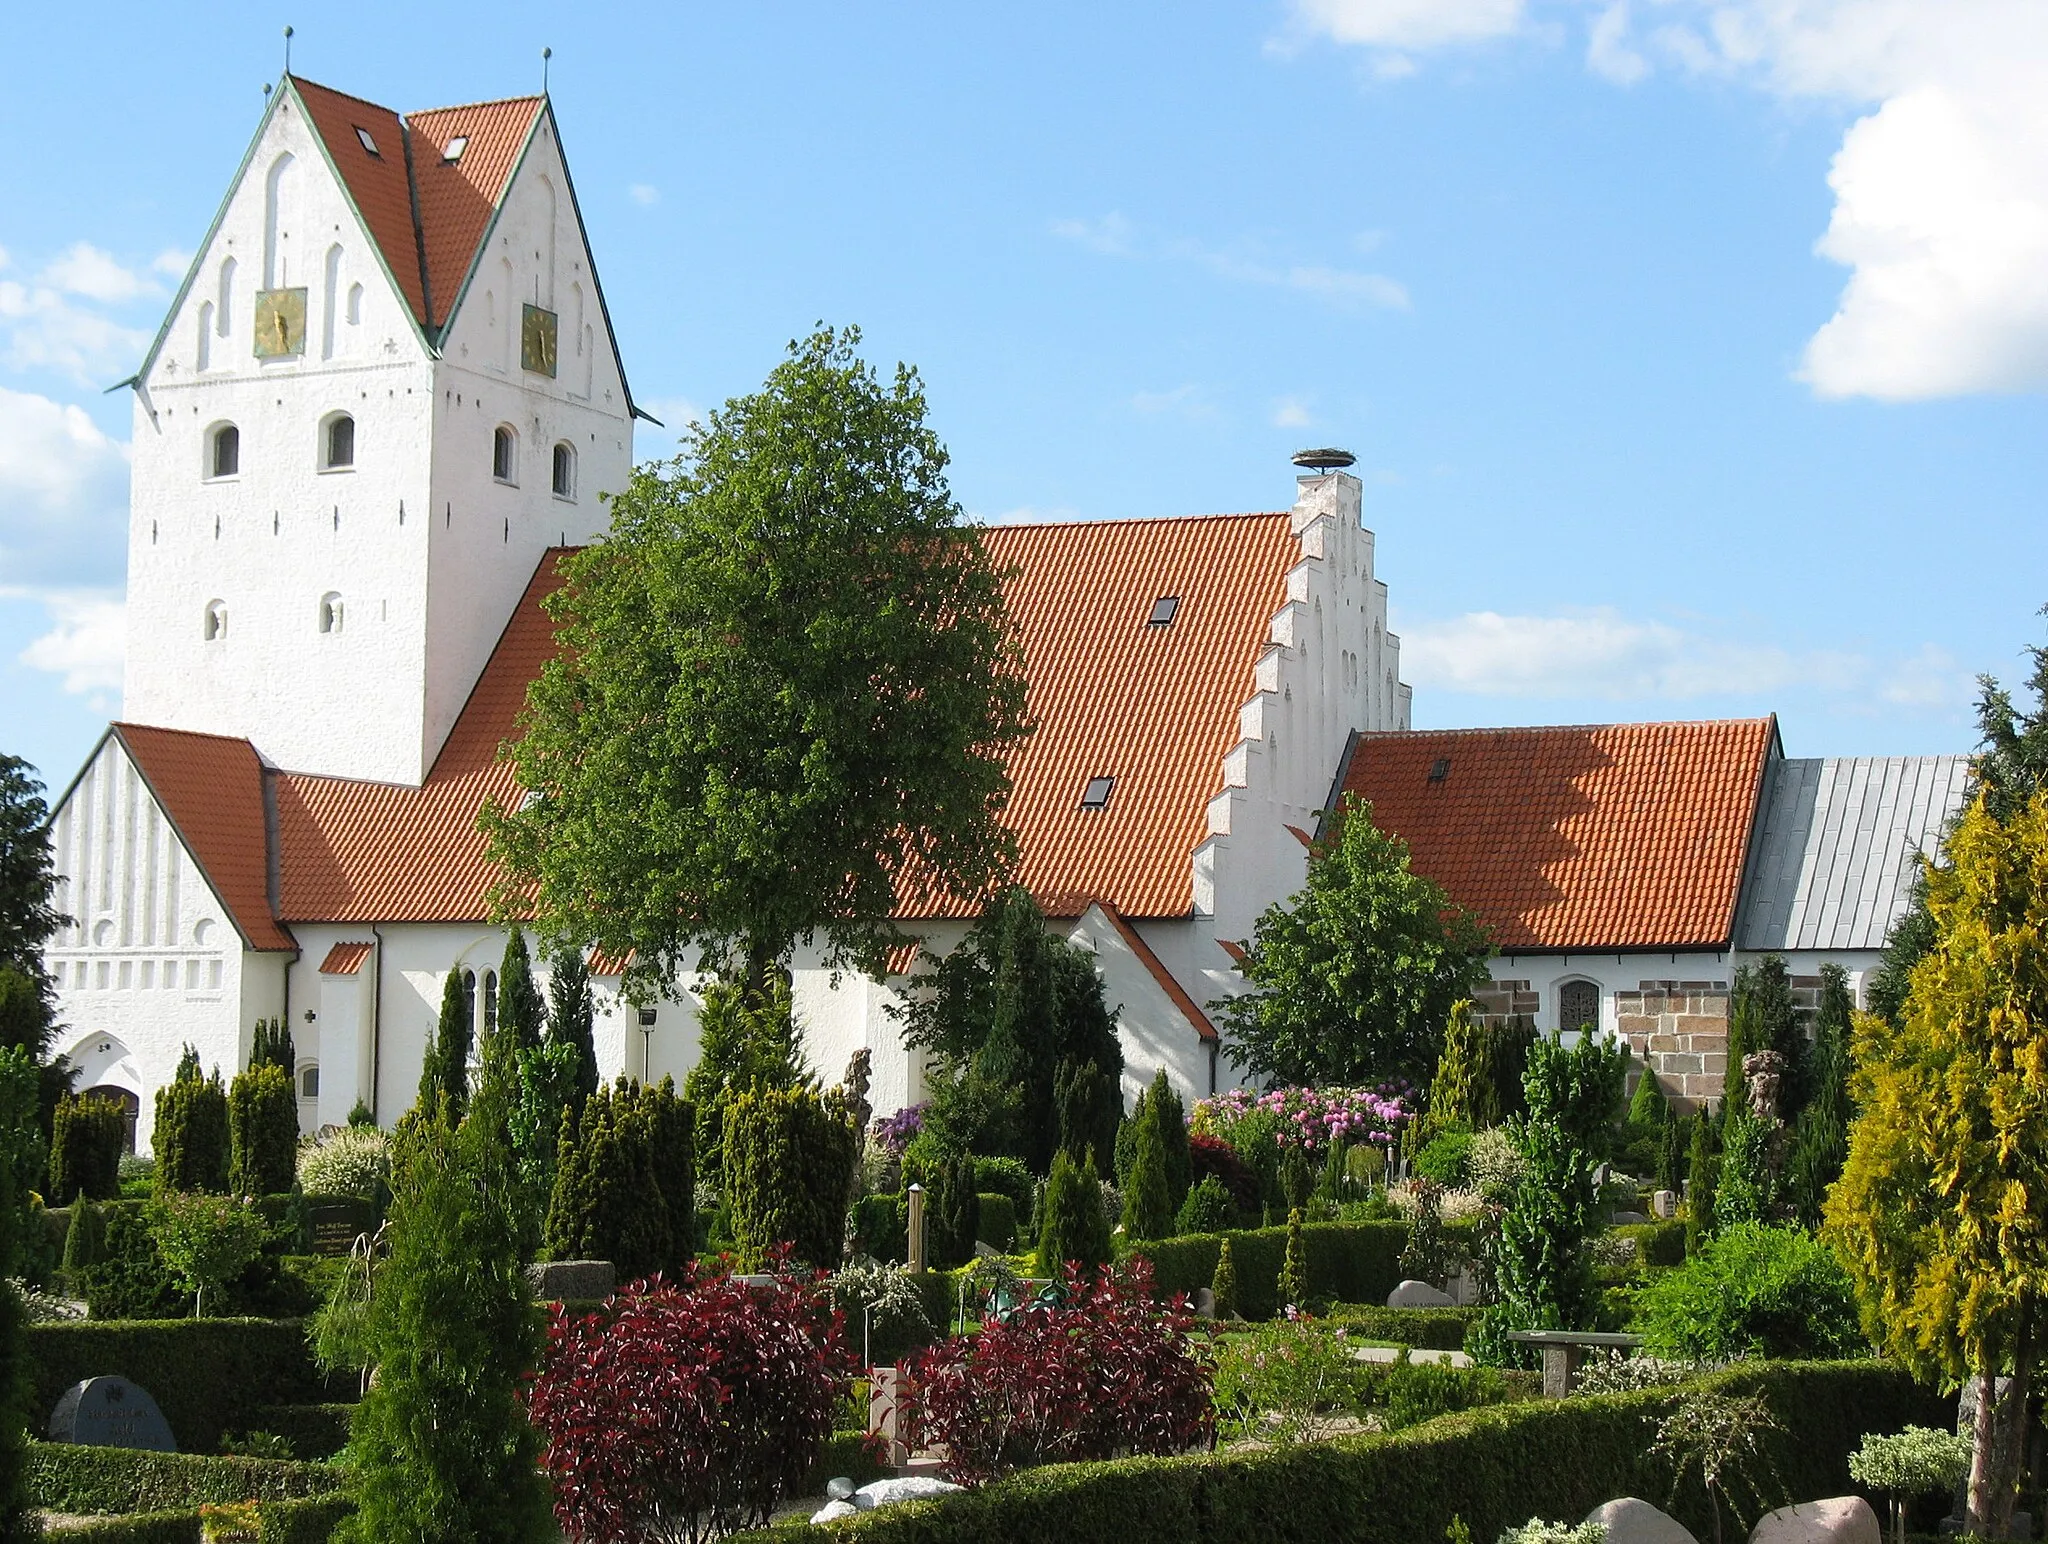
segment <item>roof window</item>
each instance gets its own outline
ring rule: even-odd
[[[1116,781],[1115,776],[1096,776],[1088,780],[1081,797],[1080,808],[1085,811],[1097,811],[1107,809]]]
[[[381,157],[376,142],[368,130],[360,126],[355,126],[355,132],[364,150],[371,155]]]
[[[443,152],[443,160],[447,163],[457,163],[466,151],[470,138],[466,135],[458,135],[451,138]]]
[[[1180,600],[1177,595],[1165,595],[1154,599],[1147,625],[1156,628],[1162,628],[1170,625],[1174,621]]]
[[[1428,775],[1428,780],[1433,783],[1440,783],[1447,780],[1452,765],[1449,757],[1441,757],[1434,761]]]

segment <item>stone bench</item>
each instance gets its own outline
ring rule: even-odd
[[[1643,1344],[1642,1337],[1630,1334],[1559,1330],[1511,1331],[1507,1338],[1511,1341],[1538,1346],[1542,1354],[1543,1393],[1546,1398],[1561,1398],[1570,1393],[1588,1349],[1637,1349]]]

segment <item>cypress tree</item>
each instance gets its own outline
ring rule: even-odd
[[[1642,1133],[1656,1130],[1666,1123],[1669,1113],[1669,1107],[1656,1074],[1646,1060],[1632,1096],[1628,1114],[1628,1123]]]
[[[669,1222],[669,1249],[661,1264],[665,1270],[680,1270],[693,1259],[695,1229],[694,1108],[677,1095],[672,1077],[665,1077],[657,1087],[644,1089],[641,1096],[648,1135],[651,1175],[663,1202]]]
[[[1278,1292],[1282,1305],[1300,1307],[1306,1304],[1308,1293],[1308,1276],[1303,1228],[1303,1212],[1298,1206],[1289,1212],[1284,1258],[1278,1282]]]
[[[1291,1144],[1284,1151],[1279,1168],[1279,1180],[1282,1196],[1289,1211],[1297,1211],[1303,1208],[1313,1193],[1314,1177],[1304,1149],[1299,1144]]]
[[[155,1155],[154,1187],[157,1193],[188,1192],[224,1193],[229,1186],[230,1142],[227,1100],[217,1069],[211,1077],[202,1076],[197,1051],[187,1045],[172,1082],[157,1090],[153,1144]]]
[[[62,1271],[73,1284],[74,1291],[80,1273],[102,1262],[105,1256],[105,1218],[98,1205],[90,1200],[82,1198],[72,1203],[62,1254]]]
[[[1796,1121],[1785,1175],[1789,1201],[1803,1227],[1818,1228],[1827,1191],[1840,1176],[1848,1155],[1848,1133],[1853,1114],[1848,1085],[1852,1066],[1849,1039],[1853,1005],[1843,968],[1830,962],[1821,966],[1822,986],[1810,1067],[1811,1099]]]
[[[227,1099],[231,1150],[229,1188],[234,1194],[256,1196],[289,1192],[294,1182],[299,1133],[296,1095],[290,1074],[274,1062],[264,1062],[236,1076]]]
[[[1782,956],[1769,953],[1756,966],[1754,985],[1757,1003],[1755,1024],[1760,1037],[1759,1046],[1775,1050],[1783,1061],[1778,1104],[1779,1117],[1790,1124],[1807,1103],[1811,1093],[1810,1049],[1806,1031],[1795,1004],[1788,968]]]
[[[1656,1188],[1670,1191],[1675,1195],[1681,1192],[1686,1174],[1687,1153],[1697,1118],[1691,1115],[1679,1116],[1670,1113],[1667,1105],[1667,1116],[1661,1129],[1655,1178]]]
[[[1532,1018],[1516,1015],[1504,1021],[1485,1024],[1478,1038],[1478,1067],[1475,1073],[1471,1117],[1475,1127],[1491,1127],[1527,1112],[1524,1082],[1530,1051],[1538,1037]]]
[[[572,1146],[567,1144],[568,1116],[564,1116],[565,1147],[560,1155],[544,1233],[545,1251],[553,1259],[607,1259],[617,1266],[622,1281],[640,1278],[674,1263],[674,1229],[667,1202],[657,1180],[653,1153],[654,1121],[642,1107],[639,1087],[621,1079],[614,1088],[602,1088],[585,1105]]]
[[[1764,1040],[1757,1022],[1758,1001],[1754,967],[1744,965],[1735,970],[1732,986],[1721,1119],[1724,1126],[1748,1107],[1747,1085],[1742,1065],[1746,1056],[1762,1048]]]
[[[1094,1061],[1070,1059],[1061,1062],[1055,1080],[1055,1105],[1059,1130],[1058,1147],[1077,1160],[1087,1158],[1092,1167],[1094,1154],[1115,1152],[1122,1115],[1116,1081]]]
[[[281,1017],[256,1021],[248,1065],[252,1069],[266,1065],[278,1067],[290,1078],[296,1072],[296,1055],[294,1041],[288,1024]]]
[[[1446,1025],[1443,1044],[1429,1094],[1426,1124],[1432,1134],[1459,1122],[1477,1126],[1480,1106],[1491,1101],[1481,1100],[1479,1087],[1482,1073],[1482,1032],[1473,1017],[1471,1001],[1462,999],[1452,1005]]]
[[[473,1043],[472,1004],[459,962],[445,977],[439,1017],[435,1030],[428,1042],[422,1068],[418,1108],[431,1111],[438,1097],[446,1097],[451,1119],[458,1121],[467,1111],[469,1096],[469,1060]]]
[[[81,1196],[95,1200],[112,1200],[119,1196],[118,1163],[125,1143],[126,1117],[119,1103],[100,1095],[75,1096],[67,1093],[60,1100],[53,1121],[53,1135],[49,1157],[50,1197],[61,1206]]]
[[[795,1260],[818,1267],[835,1266],[842,1254],[848,1177],[859,1140],[842,1109],[810,1089],[757,1087],[733,1099],[726,1108],[724,1127],[724,1187],[742,1263],[756,1269],[771,1245],[789,1243]]]
[[[1078,1161],[1063,1151],[1055,1155],[1040,1208],[1041,1218],[1036,1265],[1039,1275],[1058,1279],[1066,1262],[1077,1262],[1086,1273],[1108,1263],[1113,1254],[1110,1233],[1104,1213],[1100,1188],[1091,1154]]]
[[[546,1015],[543,1000],[533,977],[530,953],[521,928],[510,928],[499,974],[497,1034],[508,1037],[520,1053],[540,1045]]]
[[[1184,1104],[1162,1067],[1157,1071],[1152,1087],[1150,1100],[1152,1116],[1159,1133],[1169,1198],[1173,1211],[1177,1213],[1192,1183],[1192,1164]]]
[[[979,1201],[974,1158],[960,1154],[939,1165],[928,1201],[931,1224],[929,1235],[933,1265],[942,1268],[955,1267],[972,1261],[979,1230]]]
[[[1212,1311],[1215,1319],[1221,1321],[1239,1316],[1238,1290],[1231,1239],[1226,1234],[1221,1241],[1217,1262],[1212,1279]]]
[[[1126,1236],[1133,1241],[1157,1239],[1171,1236],[1176,1209],[1172,1206],[1166,1168],[1160,1106],[1150,1099],[1137,1123],[1138,1136],[1135,1157],[1125,1183],[1122,1223]]]
[[[395,1146],[388,1257],[377,1273],[367,1329],[377,1371],[352,1420],[348,1455],[357,1510],[335,1537],[364,1544],[464,1539],[475,1544],[536,1544],[555,1537],[547,1484],[538,1471],[540,1442],[524,1411],[523,1387],[542,1354],[542,1325],[519,1258],[503,1163],[475,1126],[450,1129],[444,1097],[405,1122]]]
[[[553,956],[549,981],[548,1040],[572,1047],[577,1052],[576,1079],[576,1103],[579,1113],[583,1101],[596,1092],[599,1080],[594,1045],[594,1010],[585,955],[580,947],[564,947]]]
[[[1695,1256],[1705,1241],[1713,1236],[1715,1228],[1715,1192],[1720,1160],[1716,1151],[1718,1124],[1703,1112],[1693,1122],[1692,1140],[1687,1167],[1687,1255]]]

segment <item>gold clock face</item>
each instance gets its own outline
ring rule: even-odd
[[[272,358],[293,356],[304,353],[308,292],[305,287],[257,291],[256,295],[254,353],[257,358]]]
[[[522,308],[521,359],[523,369],[552,378],[557,375],[557,317],[555,313],[527,303]]]

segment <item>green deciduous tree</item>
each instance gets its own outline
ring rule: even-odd
[[[1112,1256],[1110,1230],[1103,1211],[1102,1195],[1094,1164],[1086,1154],[1078,1160],[1063,1151],[1055,1154],[1040,1207],[1037,1270],[1040,1276],[1059,1279],[1066,1263],[1077,1262],[1085,1275],[1108,1263]]]
[[[297,1098],[290,1074],[274,1063],[265,1063],[237,1075],[229,1089],[227,1101],[231,1149],[229,1187],[235,1194],[257,1196],[281,1193],[292,1189],[299,1136]]]
[[[1874,1016],[1859,1016],[1853,1037],[1855,1117],[1844,1172],[1827,1199],[1826,1222],[1859,1284],[1871,1337],[1925,1376],[1979,1379],[1980,1397],[1968,1497],[1972,1530],[2003,1534],[2011,1518],[2022,1445],[2019,1439],[2044,1340],[2042,1288],[2048,1268],[2048,1055],[2048,796],[2036,791],[2001,822],[1986,795],[1978,798],[1948,839],[1948,865],[1928,872],[1928,906],[1935,925],[1935,948],[1915,966],[1897,1028]],[[2003,1397],[1991,1397],[1990,1378],[2010,1372]]]
[[[550,1513],[548,1488],[538,1469],[540,1442],[526,1415],[522,1393],[540,1358],[543,1328],[520,1259],[505,1170],[495,1147],[470,1122],[451,1130],[443,1095],[404,1121],[396,1143],[387,1258],[376,1273],[365,1340],[375,1360],[375,1375],[353,1417],[348,1453],[358,1511],[337,1536],[363,1544],[538,1544],[559,1536]],[[480,1088],[480,1102],[497,1095]]]
[[[657,988],[703,963],[759,991],[797,938],[816,935],[834,962],[854,961],[880,975],[901,881],[966,897],[984,894],[1014,860],[1015,839],[1001,823],[1009,786],[1006,756],[1026,731],[1025,688],[996,570],[946,482],[947,454],[927,425],[922,382],[905,366],[886,384],[855,355],[859,332],[821,330],[793,345],[758,393],[734,399],[686,432],[678,460],[641,468],[611,503],[611,535],[564,562],[566,582],[548,603],[562,648],[530,689],[522,736],[510,750],[522,786],[541,796],[512,812],[489,811],[486,826],[505,877],[498,899],[512,913],[533,905],[546,936],[594,940],[628,966],[628,994]]]
[[[259,1212],[244,1198],[191,1192],[172,1192],[159,1195],[150,1204],[149,1227],[164,1263],[183,1288],[194,1295],[194,1317],[203,1317],[209,1292],[215,1292],[242,1273],[257,1257],[271,1232]]]
[[[217,1068],[211,1076],[203,1075],[196,1050],[187,1046],[171,1082],[156,1092],[153,1140],[155,1159],[153,1186],[158,1195],[176,1192],[223,1192],[228,1188],[231,1152],[228,1100]]]
[[[43,786],[26,760],[0,753],[0,967],[10,966],[29,978],[46,997],[51,987],[41,957],[44,943],[71,920],[55,908],[56,878],[48,834],[49,812],[42,795]],[[26,1047],[39,1061],[45,1046]]]
[[[742,1264],[757,1270],[775,1244],[790,1244],[794,1260],[822,1268],[834,1267],[840,1259],[848,1198],[846,1181],[860,1140],[835,1094],[820,1095],[813,1090],[757,1087],[734,1098],[726,1108],[724,1139],[725,1187]],[[972,1191],[971,1167],[964,1184]]]
[[[1369,804],[1351,798],[1311,855],[1306,887],[1287,903],[1274,905],[1261,916],[1246,950],[1243,973],[1255,992],[1217,1004],[1234,1053],[1249,1072],[1291,1083],[1363,1084],[1399,1074],[1419,1083],[1433,1068],[1451,1007],[1483,979],[1490,946],[1479,922],[1438,884],[1410,870],[1407,845],[1373,826]]]
[[[458,962],[445,977],[438,1021],[425,1049],[416,1108],[424,1113],[432,1110],[439,1099],[447,1100],[450,1119],[458,1122],[467,1111],[470,1092],[469,1062],[474,1042],[473,1007],[465,974]]]

